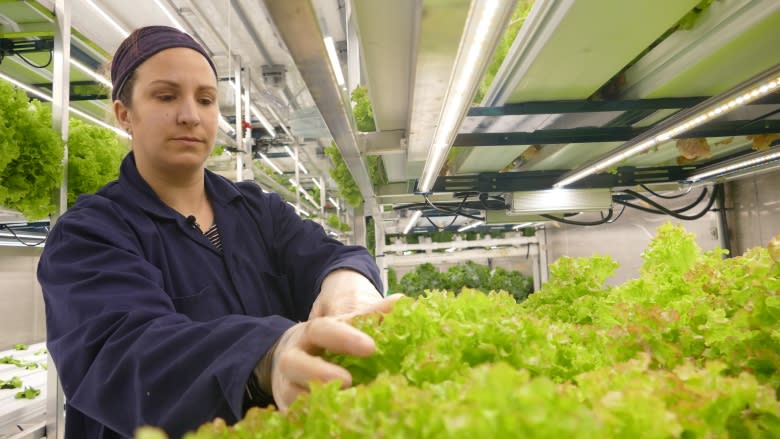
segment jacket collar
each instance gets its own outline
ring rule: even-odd
[[[174,220],[182,216],[179,213],[164,203],[138,172],[132,150],[122,161],[118,182],[122,188],[141,209],[155,216]],[[235,184],[224,178],[206,169],[204,178],[205,188],[212,202],[224,207],[235,199],[242,196]]]

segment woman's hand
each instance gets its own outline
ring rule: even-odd
[[[346,369],[328,362],[320,357],[324,350],[349,355],[363,357],[371,355],[376,349],[374,342],[370,337],[349,324],[348,320],[358,314],[377,312],[388,312],[400,295],[395,295],[384,299],[380,298],[371,305],[363,308],[359,313],[345,314],[338,317],[318,317],[296,325],[286,331],[257,368],[266,367],[264,380],[262,371],[258,371],[260,380],[269,386],[275,402],[280,411],[285,411],[300,393],[307,392],[312,381],[326,382],[333,380],[340,380],[343,388],[351,386],[351,375]]]
[[[310,320],[318,317],[331,316],[338,316],[348,314],[359,313],[382,300],[382,296],[370,280],[358,272],[348,269],[338,269],[328,274],[323,280],[320,292],[312,307],[309,317]]]

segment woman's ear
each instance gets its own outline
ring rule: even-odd
[[[113,108],[115,117],[121,128],[129,133],[131,129],[131,124],[130,109],[126,106],[119,100],[115,100],[113,103]]]

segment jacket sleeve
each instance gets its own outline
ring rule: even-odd
[[[42,287],[46,308],[48,346],[56,365],[68,403],[78,411],[124,436],[132,436],[135,428],[145,424],[161,426],[174,438],[219,415],[231,423],[241,418],[244,389],[253,368],[278,338],[294,322],[278,316],[260,318],[240,315],[229,315],[207,322],[195,322],[176,312],[170,297],[162,288],[162,272],[144,258],[133,230],[108,201],[68,211],[51,231],[38,267],[38,277]]]
[[[320,291],[321,285],[326,275],[339,268],[349,268],[362,274],[372,282],[379,292],[384,291],[379,270],[373,258],[365,247],[346,245],[329,237],[321,226],[313,221],[301,219],[291,206],[286,203],[275,193],[264,193],[256,183],[239,183],[242,192],[255,213],[254,217],[258,219],[261,232],[268,236],[265,240],[269,243],[282,271],[288,276],[295,300],[303,314],[297,317],[301,320],[306,320],[313,303]]]

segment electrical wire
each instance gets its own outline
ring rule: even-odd
[[[626,209],[626,205],[622,205],[622,208],[618,215],[613,219],[606,222],[607,224],[611,224],[615,222],[622,216]]]
[[[654,196],[665,199],[674,199],[682,197],[690,193],[693,187],[692,185],[689,185],[687,190],[683,193],[672,195],[663,195],[652,190],[644,184],[640,184],[641,189],[642,188]]]
[[[638,198],[657,208],[658,210],[648,208],[620,200],[614,200],[614,202],[643,211],[656,214],[666,214],[678,219],[685,220],[695,220],[702,217],[709,212],[720,191],[720,188],[716,186],[711,195],[706,207],[698,213],[693,215],[682,215],[674,210],[670,210],[665,207],[646,197],[639,195]]]
[[[25,246],[31,247],[35,247],[46,242],[48,236],[49,231],[47,226],[45,236],[39,241],[33,243],[25,241],[16,234],[12,227],[5,224],[0,224],[0,230],[4,229],[11,233],[11,234],[17,241]]]
[[[687,211],[695,207],[700,204],[708,192],[708,188],[705,187],[699,194],[696,199],[689,205],[674,209],[670,209],[666,208],[657,210],[646,208],[648,212],[652,213],[661,214],[667,214],[666,210],[679,214]],[[661,206],[658,203],[643,195],[631,190],[625,189],[623,193],[630,195],[638,199],[645,201],[652,205],[657,206]]]
[[[545,214],[541,214],[542,217],[565,224],[571,225],[582,226],[592,226],[604,224],[609,222],[613,215],[613,209],[609,207],[606,217],[602,214],[602,218],[597,221],[589,222],[569,220],[559,217],[553,215]]]
[[[49,51],[49,57],[47,62],[43,65],[38,65],[32,62],[25,57],[20,53],[13,53],[17,56],[24,62],[30,66],[35,68],[42,69],[47,67],[51,64],[53,59],[53,55],[52,51]]]

